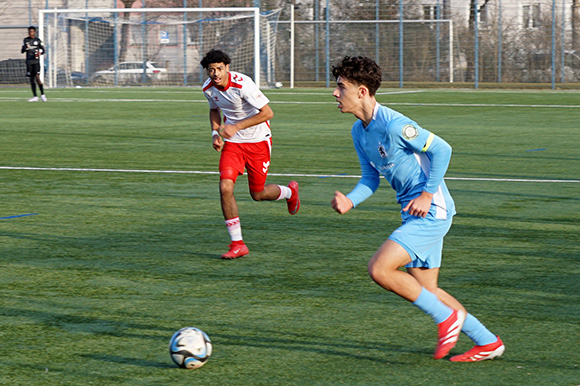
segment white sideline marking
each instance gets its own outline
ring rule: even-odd
[[[22,167],[0,166],[1,170],[20,170],[43,171],[66,171],[89,172],[104,172],[127,173],[154,173],[177,174],[191,174],[214,175],[218,175],[219,171],[204,171],[170,170],[125,169],[91,168],[68,168],[46,167]],[[459,177],[445,177],[446,180],[473,181],[519,182],[552,183],[580,183],[580,180],[555,180],[533,179],[518,179],[496,178],[481,178]],[[295,177],[333,178],[361,178],[361,175],[331,174],[298,174],[292,173],[288,174],[280,173],[269,173],[270,176]]]
[[[420,107],[425,106],[454,107],[505,107],[528,108],[580,108],[580,105],[544,105],[534,104],[530,105],[522,104],[487,104],[477,103],[473,104],[451,103],[425,103],[403,102],[388,102],[381,105],[394,106],[416,106]],[[67,103],[76,102],[160,102],[183,103],[207,103],[207,100],[201,100],[185,99],[181,100],[147,99],[100,99],[78,98],[66,98],[50,97],[47,103],[63,102]],[[299,104],[322,105],[336,105],[335,101],[276,101],[270,101],[271,104]],[[27,98],[5,97],[0,97],[0,102],[27,101]]]

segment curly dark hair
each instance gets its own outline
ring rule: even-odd
[[[207,69],[210,64],[215,63],[223,63],[227,65],[231,63],[231,59],[227,54],[220,50],[213,49],[206,53],[205,57],[200,61],[200,63],[204,69]]]
[[[349,81],[357,84],[366,86],[369,90],[370,95],[373,96],[381,85],[382,75],[381,69],[375,61],[367,57],[357,56],[359,57],[353,57],[345,56],[337,65],[332,67],[332,73],[336,80],[339,76]]]

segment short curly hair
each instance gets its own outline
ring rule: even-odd
[[[356,57],[345,56],[337,65],[332,67],[332,73],[336,80],[339,76],[349,81],[357,84],[366,86],[369,90],[370,95],[373,96],[381,85],[382,77],[382,71],[375,61],[367,57],[358,56]]]
[[[215,63],[223,63],[227,65],[231,63],[231,59],[227,54],[220,50],[213,49],[208,52],[200,62],[200,63],[204,69],[207,69],[210,64]]]

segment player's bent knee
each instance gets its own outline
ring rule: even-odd
[[[229,179],[221,179],[220,182],[219,187],[221,196],[233,196],[234,192],[235,182]]]
[[[265,199],[265,190],[263,189],[260,191],[258,191],[250,190],[250,194],[253,200],[256,201],[261,201]]]
[[[379,282],[384,282],[388,281],[389,277],[389,270],[385,267],[378,263],[377,259],[374,258],[369,261],[367,269],[369,275],[374,281]]]
[[[397,261],[389,257],[391,256],[378,253],[369,261],[367,269],[369,276],[378,284],[385,288],[389,290],[391,289],[391,284],[394,276],[399,267]]]

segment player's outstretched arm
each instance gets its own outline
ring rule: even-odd
[[[342,193],[338,191],[335,191],[335,193],[334,197],[331,202],[331,205],[334,210],[340,214],[344,214],[352,209],[354,206],[351,200],[348,198]]]

